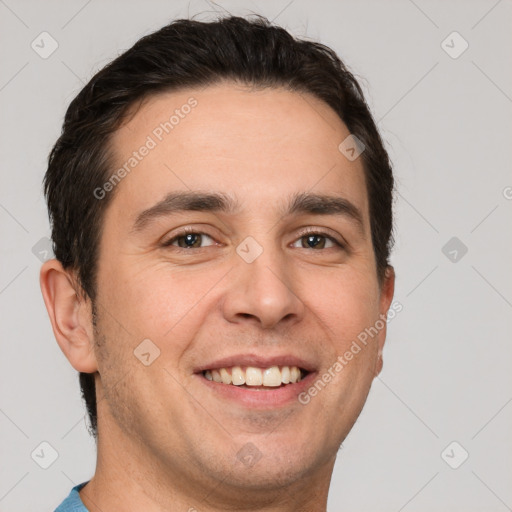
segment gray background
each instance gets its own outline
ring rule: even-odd
[[[512,271],[512,177],[510,173],[512,130],[512,3],[508,1],[307,1],[301,0],[219,2],[45,1],[0,0],[0,131],[1,172],[0,211],[2,262],[0,272],[1,341],[0,376],[0,511],[53,510],[75,484],[90,479],[95,467],[95,443],[87,433],[77,376],[56,345],[39,289],[38,274],[49,231],[41,185],[48,152],[58,135],[66,106],[94,72],[141,37],[174,18],[226,9],[235,14],[261,13],[299,35],[317,39],[333,47],[360,78],[393,159],[398,184],[396,245],[392,260],[397,272],[396,298],[404,308],[390,324],[382,375],[376,379],[366,407],[340,451],[331,486],[329,511],[493,511],[512,510],[512,371]],[[45,30],[59,43],[56,51],[44,60],[30,45]],[[40,442],[48,442],[59,455],[49,468],[52,451]],[[450,34],[456,30],[470,46],[459,56],[464,41]]]

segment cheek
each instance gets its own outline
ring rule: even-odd
[[[217,267],[192,269],[191,267],[178,268],[164,261],[160,261],[150,264],[133,262],[129,265],[119,266],[109,274],[109,285],[105,292],[105,302],[109,304],[112,314],[133,336],[141,340],[147,338],[157,341],[167,342],[172,337],[174,346],[176,336],[186,324],[189,340],[193,337],[194,332],[200,327],[201,323],[198,317],[202,315],[208,302],[209,294],[222,279],[226,272],[225,268]]]
[[[308,304],[321,318],[328,326],[330,332],[334,339],[338,353],[368,327],[373,324],[378,317],[379,309],[379,295],[377,282],[372,277],[372,273],[368,270],[359,272],[347,267],[338,269],[331,273],[310,276],[310,289],[314,290],[314,294],[309,294]]]
[[[379,318],[378,298],[379,294],[377,281],[369,270],[358,272],[351,268],[338,269],[329,276],[316,276],[315,294],[310,297],[310,306],[323,323],[328,327],[327,332],[330,339],[330,346],[327,357],[327,367],[323,370],[328,373],[329,389],[324,397],[326,403],[330,403],[334,411],[343,409],[348,425],[352,416],[358,414],[368,393],[373,378],[378,350],[377,337],[368,336],[368,330]],[[315,276],[311,276],[312,283]]]

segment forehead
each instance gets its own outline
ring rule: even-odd
[[[339,194],[357,204],[364,213],[368,210],[362,160],[348,161],[337,148],[350,133],[339,117],[329,106],[312,95],[281,89],[269,89],[255,90],[229,83],[225,83],[200,89],[189,89],[155,95],[146,100],[129,120],[113,135],[112,144],[116,169],[125,168],[113,202],[123,209],[125,215],[146,208],[173,190],[184,191],[197,190],[223,192],[238,198],[243,204],[260,203],[270,207],[278,197],[307,192]]]

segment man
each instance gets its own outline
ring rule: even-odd
[[[393,179],[389,159],[358,84],[333,51],[317,43],[298,40],[265,20],[231,17],[208,23],[180,19],[146,37],[99,72],[69,105],[61,135],[51,153],[45,183],[56,258],[43,264],[40,284],[58,344],[79,375],[93,433],[97,439],[97,469],[91,480],[76,487],[57,510],[209,511],[232,510],[285,511],[325,511],[329,485],[338,449],[360,413],[374,377],[381,371],[386,319],[393,295],[394,271],[387,261],[391,244]]]

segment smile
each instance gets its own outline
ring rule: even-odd
[[[214,369],[210,369],[203,371],[203,375],[207,380],[228,385],[232,385],[246,388],[251,387],[260,389],[265,388],[275,388],[300,382],[306,376],[308,372],[296,366],[279,366],[275,365],[270,367],[265,368],[253,366],[239,366],[225,367]]]
[[[206,362],[194,369],[194,374],[199,378],[199,382],[208,389],[210,396],[229,401],[246,408],[266,410],[298,404],[298,395],[310,386],[318,373],[319,363],[314,359],[301,357],[287,353],[262,355],[254,353],[234,354]]]

